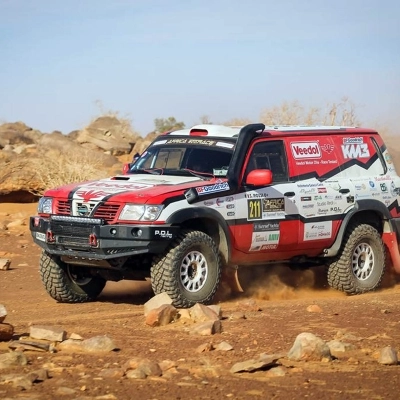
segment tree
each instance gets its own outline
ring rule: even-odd
[[[174,117],[170,117],[168,118],[157,118],[154,120],[155,128],[155,132],[158,133],[162,133],[170,131],[177,130],[185,128],[185,126],[184,122],[177,122],[175,118]]]

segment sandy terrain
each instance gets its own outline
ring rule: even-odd
[[[56,326],[64,329],[68,335],[75,333],[87,338],[99,335],[107,335],[115,340],[119,350],[105,354],[53,353],[25,352],[30,364],[26,366],[0,370],[0,398],[19,399],[196,399],[292,399],[305,398],[328,399],[397,399],[400,385],[400,365],[386,366],[377,363],[379,352],[385,345],[400,350],[400,287],[398,278],[388,274],[381,291],[360,296],[349,297],[326,288],[322,269],[301,272],[279,267],[242,271],[241,276],[247,292],[237,298],[221,292],[218,301],[226,318],[222,321],[223,333],[207,337],[188,334],[187,326],[180,322],[164,327],[152,328],[144,325],[143,304],[153,295],[148,282],[131,282],[109,283],[97,302],[82,304],[58,304],[46,293],[40,280],[38,270],[39,248],[32,243],[27,225],[0,231],[0,258],[12,259],[11,270],[0,272],[0,301],[8,310],[6,321],[15,327],[15,338],[26,335],[31,324]],[[229,370],[234,363],[254,358],[261,354],[287,353],[300,332],[312,332],[326,341],[339,338],[354,345],[356,349],[337,356],[332,362],[293,362],[284,357],[279,360],[285,372],[284,376],[272,376],[267,370],[250,373],[231,374]],[[177,373],[171,376],[139,380],[129,379],[124,376],[102,377],[102,370],[120,369],[132,357],[144,357],[158,362],[169,359],[176,363]],[[30,391],[22,391],[9,384],[1,384],[2,376],[13,373],[24,374],[44,366],[49,368],[51,378],[41,383],[35,383]],[[35,213],[36,204],[0,204],[0,225],[19,219],[27,221],[27,217]],[[200,353],[196,352],[197,346],[211,342],[216,344],[226,340],[234,349],[229,352],[212,351]],[[246,319],[228,318],[239,309],[243,309]],[[308,312],[307,307],[313,304],[319,305],[321,312]],[[8,351],[7,342],[0,342],[0,354]]]

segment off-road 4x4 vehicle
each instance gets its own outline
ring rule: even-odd
[[[400,273],[399,238],[399,180],[391,158],[380,136],[375,130],[347,127],[267,127],[262,124],[252,124],[241,128],[210,125],[201,125],[159,136],[147,149],[126,174],[101,180],[69,185],[47,191],[38,204],[38,216],[31,217],[30,227],[34,241],[43,248],[40,264],[41,277],[48,294],[60,302],[81,302],[96,299],[108,280],[151,278],[154,293],[167,292],[177,307],[188,307],[197,302],[210,303],[223,277],[238,291],[237,267],[277,262],[300,266],[327,265],[327,281],[331,287],[353,295],[378,288],[384,274],[387,252],[396,271]]]

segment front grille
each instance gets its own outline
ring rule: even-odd
[[[74,200],[73,203],[69,200],[56,200],[55,205],[55,209],[56,215],[61,215],[82,216],[102,219],[111,224],[115,219],[121,206],[122,205],[116,204],[102,204],[98,205],[98,203],[94,202],[83,203],[82,201],[78,201]],[[87,212],[84,212],[86,208]]]
[[[93,217],[98,218],[104,219],[108,222],[112,222],[115,218],[119,210],[120,206],[121,205],[115,204],[103,204],[96,208]]]
[[[71,205],[69,201],[59,200],[57,200],[56,203],[56,214],[59,215],[70,215],[71,213]]]

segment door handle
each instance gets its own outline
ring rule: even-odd
[[[339,191],[341,194],[345,194],[350,192],[350,189],[344,188],[343,189],[339,189]]]
[[[295,196],[295,192],[287,192],[283,194],[285,195],[284,196],[288,197],[292,197]]]

